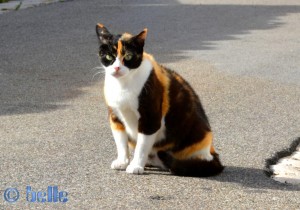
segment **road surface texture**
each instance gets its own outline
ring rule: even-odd
[[[115,0],[111,1],[97,0],[74,0],[54,3],[7,13],[0,15],[0,205],[0,209],[191,209],[300,209],[300,186],[277,183],[264,174],[265,160],[300,136],[300,2],[296,0],[263,1],[259,0],[239,1],[231,0],[197,1],[193,0],[167,1],[149,0],[143,1]],[[209,117],[214,133],[214,143],[226,168],[220,176],[209,178],[193,178],[172,176],[167,172],[148,169],[144,175],[131,175],[110,169],[110,164],[116,157],[116,151],[107,119],[107,110],[103,96],[103,71],[94,68],[100,65],[97,55],[98,46],[94,27],[100,21],[113,32],[126,32],[138,33],[147,26],[148,34],[145,49],[156,56],[157,61],[177,71],[189,81],[199,95]],[[58,190],[67,192],[68,202],[33,202],[33,195],[26,192],[27,185],[35,192],[40,191],[40,196],[46,196],[48,186],[58,186]],[[4,196],[16,197],[4,191],[11,186],[19,191],[19,199],[14,203],[6,202]]]
[[[41,5],[42,4],[46,4],[56,2],[60,0],[10,0],[10,1],[3,3],[0,4],[0,14],[7,13],[5,12],[10,12],[16,10],[24,9]]]

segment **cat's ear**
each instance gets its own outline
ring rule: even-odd
[[[98,38],[100,42],[100,43],[105,44],[107,44],[111,39],[112,41],[113,36],[103,24],[98,23],[96,26],[96,31]]]
[[[147,34],[148,29],[146,27],[142,32],[137,35],[133,37],[134,41],[137,43],[142,47],[144,46],[145,41]]]

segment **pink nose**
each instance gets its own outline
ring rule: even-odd
[[[120,69],[120,67],[114,67],[114,68],[117,73]]]

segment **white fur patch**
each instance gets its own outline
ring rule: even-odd
[[[117,159],[112,162],[111,167],[113,169],[118,169],[118,170],[122,169],[126,169],[129,163],[129,157],[128,146],[127,141],[128,143],[128,138],[125,132],[123,131],[116,130],[112,130],[113,136],[116,144],[118,156]]]
[[[147,135],[140,133],[138,133],[137,144],[135,150],[133,159],[129,165],[126,170],[127,173],[140,174],[142,174],[144,168],[148,159],[148,155],[149,155],[155,142],[156,136],[157,136],[157,132],[151,135]]]
[[[199,157],[204,160],[210,161],[213,160],[213,157],[210,152],[211,145],[210,145],[206,147],[200,150],[199,150],[192,155],[191,157]]]
[[[131,70],[126,72],[127,67],[123,66],[120,67],[120,71],[124,71],[124,75],[120,77],[116,77],[111,74],[111,67],[105,67],[106,74],[105,75],[105,80],[104,89],[106,101],[110,107],[117,109],[124,109],[129,108],[137,111],[138,103],[138,97],[144,85],[150,74],[152,69],[152,63],[148,60],[144,59],[141,64],[139,68]]]
[[[109,66],[105,67],[104,65],[105,72],[107,76],[108,75],[118,78],[120,78],[120,77],[125,75],[129,73],[129,69],[126,66],[122,65],[121,61],[120,61],[119,57],[117,57],[113,64]],[[118,72],[119,76],[117,77],[115,76],[116,72],[115,68],[117,68],[117,66],[120,70]]]

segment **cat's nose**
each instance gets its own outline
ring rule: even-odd
[[[114,68],[117,73],[120,69],[120,67],[114,67]]]

